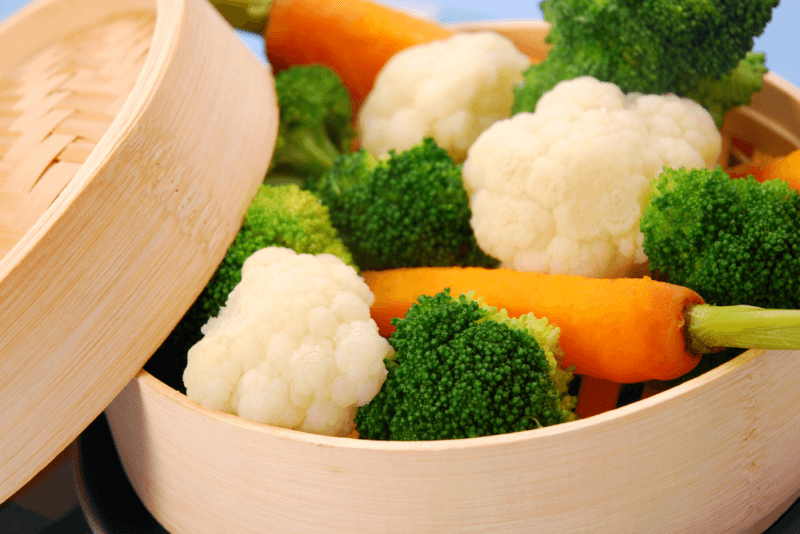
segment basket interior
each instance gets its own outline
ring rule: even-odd
[[[52,203],[75,175],[119,112],[135,84],[145,62],[152,40],[156,15],[151,11],[137,11],[112,16],[45,47],[20,62],[12,69],[0,73],[0,258],[7,254]]]

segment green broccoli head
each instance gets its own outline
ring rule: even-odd
[[[386,161],[378,161],[364,150],[338,157],[332,169],[322,177],[314,190],[330,211],[331,220],[342,236],[360,268],[374,270],[401,267],[466,265],[479,266],[496,266],[498,262],[484,253],[478,246],[470,225],[471,211],[468,197],[461,178],[461,167],[429,137],[414,147],[400,153],[392,151]]]
[[[754,38],[762,33],[779,0],[546,0],[542,5],[546,20],[553,25],[547,40],[554,45],[545,61],[528,69],[525,74],[525,83],[515,89],[514,113],[534,110],[539,98],[560,81],[586,75],[617,84],[623,91],[651,94],[673,93],[683,96],[698,87],[703,79],[718,80],[730,73],[752,48]]]
[[[726,112],[739,106],[748,105],[751,101],[752,94],[761,90],[763,86],[763,76],[767,71],[765,64],[765,57],[763,53],[749,52],[734,70],[717,80],[709,78],[702,79],[697,86],[685,95],[704,106],[714,119],[718,128],[722,128],[723,118]]]
[[[298,182],[310,184],[333,165],[334,160],[339,154],[348,152],[355,133],[351,124],[353,113],[350,94],[340,77],[330,68],[319,65],[299,65],[277,72],[275,80],[280,116],[279,129],[269,174],[283,177],[294,176]]]
[[[683,169],[666,169],[654,182],[654,191],[644,211],[640,225],[644,238],[643,246],[651,268],[667,275],[670,282],[689,287],[698,292],[709,304],[732,305],[744,304],[767,308],[796,309],[800,307],[800,193],[791,189],[785,181],[775,180],[759,183],[752,178],[732,180],[721,168],[690,170]]]
[[[465,438],[516,432],[573,420],[574,398],[567,395],[566,388],[573,374],[557,369],[558,349],[558,330],[544,320],[528,316],[517,319],[510,319],[505,312],[481,304],[469,295],[454,297],[446,290],[434,296],[421,296],[402,319],[394,319],[396,330],[388,340],[395,350],[395,358],[387,362],[388,375],[381,390],[370,402],[359,409],[356,418],[356,428],[361,438],[385,440],[428,440]]]
[[[201,327],[212,317],[216,317],[233,289],[241,280],[241,270],[245,260],[259,249],[271,246],[287,247],[299,253],[318,254],[333,254],[349,265],[356,267],[351,254],[331,224],[327,208],[322,205],[314,194],[293,184],[278,186],[261,186],[249,207],[241,227],[220,264],[199,296],[169,336],[148,362],[145,368],[166,383],[180,391],[184,391],[182,375],[186,366],[188,350],[202,338]]]

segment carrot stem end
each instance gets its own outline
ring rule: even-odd
[[[774,349],[800,349],[800,310],[772,310],[743,305],[735,306],[716,306],[703,304],[693,306],[687,311],[688,322],[687,326],[692,350],[702,353],[714,352],[724,347]]]

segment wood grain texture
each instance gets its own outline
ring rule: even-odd
[[[116,444],[129,478],[148,509],[170,532],[360,532],[499,532],[578,532],[694,532],[727,533],[743,531],[782,503],[800,485],[800,423],[793,374],[800,371],[797,353],[751,351],[722,368],[654,397],[581,421],[521,433],[459,441],[416,443],[374,442],[316,436],[256,424],[228,415],[203,409],[143,371],[107,409]]]
[[[169,333],[213,273],[238,228],[245,211],[267,169],[278,127],[273,78],[206,0],[38,0],[7,20],[0,28],[0,49],[14,51],[0,55],[0,146],[0,247],[9,246],[0,256],[0,448],[0,503],[20,488],[61,451],[109,404]],[[37,156],[25,156],[33,146]]]
[[[376,442],[318,436],[266,426],[202,408],[142,370],[106,410],[123,466],[144,504],[167,529],[176,533],[210,532],[375,533],[491,532],[496,533],[708,533],[761,532],[787,507],[800,484],[800,390],[795,385],[800,369],[800,351],[750,351],[708,373],[667,391],[649,390],[643,400],[583,420],[515,434],[441,442]],[[783,131],[800,131],[800,114],[787,118],[784,105],[772,106],[773,98],[788,105],[800,105],[800,91],[771,74],[765,78],[767,98],[757,97],[751,107],[731,113],[735,133],[760,146],[778,141],[794,143]],[[470,28],[514,29],[529,52],[543,43],[542,23],[476,24]]]

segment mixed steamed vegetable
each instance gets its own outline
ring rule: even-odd
[[[566,422],[614,407],[622,384],[675,384],[751,348],[800,348],[800,205],[798,151],[783,158],[754,157],[749,167],[722,169],[722,116],[761,88],[765,57],[752,51],[753,38],[762,32],[778,0],[699,1],[547,0],[542,3],[552,48],[545,62],[533,62],[504,37],[488,32],[466,35],[369,1],[275,0],[264,32],[267,54],[274,71],[281,118],[273,162],[232,246],[204,291],[146,368],[202,405],[272,425],[330,435],[399,440],[457,439],[519,431]]]

